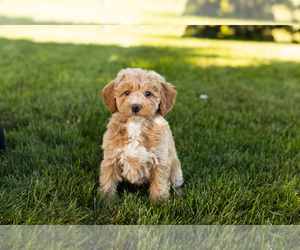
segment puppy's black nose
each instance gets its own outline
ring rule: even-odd
[[[142,106],[137,104],[133,104],[132,107],[132,111],[135,113],[139,112],[142,108]]]

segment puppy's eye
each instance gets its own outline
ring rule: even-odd
[[[151,96],[151,93],[147,91],[147,93],[146,91],[144,95],[147,97]]]
[[[125,93],[126,96],[129,96],[130,94],[129,90],[128,92],[127,90]]]

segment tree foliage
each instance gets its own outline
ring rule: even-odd
[[[275,5],[282,5],[290,11],[292,15],[293,22],[299,22],[299,20],[296,20],[295,12],[300,9],[299,3],[293,0],[188,0],[186,6],[185,10],[185,14],[193,15],[214,17],[247,19],[262,20],[274,20],[274,15],[272,10]]]
[[[244,40],[267,41],[274,41],[274,36],[272,31],[275,29],[280,29],[284,30],[290,34],[292,38],[292,42],[297,43],[296,34],[300,34],[300,29],[298,26],[286,25],[190,25],[186,28],[184,36],[189,37],[209,38],[214,39],[231,39]]]

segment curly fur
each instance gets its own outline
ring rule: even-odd
[[[169,195],[170,186],[178,188],[182,185],[183,180],[180,162],[177,156],[171,131],[167,121],[162,117],[170,111],[174,105],[175,99],[177,93],[171,84],[166,82],[164,78],[155,72],[138,69],[132,69],[128,68],[120,71],[116,79],[111,82],[103,89],[103,101],[108,108],[112,115],[103,139],[104,158],[101,164],[100,187],[100,192],[108,197],[116,195],[117,184],[124,179],[132,183],[139,184],[150,182],[150,194],[153,201],[162,198],[166,199]],[[140,105],[141,109],[138,113],[132,110],[133,105]],[[145,92],[150,92],[151,96],[145,96]]]

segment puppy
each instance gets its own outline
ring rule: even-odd
[[[118,73],[117,78],[108,84],[103,90],[102,98],[105,104],[108,108],[112,115],[103,139],[104,158],[101,164],[100,187],[100,193],[106,196],[107,200],[116,195],[117,184],[122,180],[126,180],[134,184],[141,184],[146,182],[150,182],[150,193],[152,201],[158,200],[161,198],[168,199],[170,186],[175,187],[180,194],[182,190],[180,187],[183,182],[181,166],[177,156],[171,131],[167,121],[163,118],[173,107],[177,93],[171,84],[166,82],[164,78],[155,72],[136,68],[132,69],[128,68],[122,70]]]

